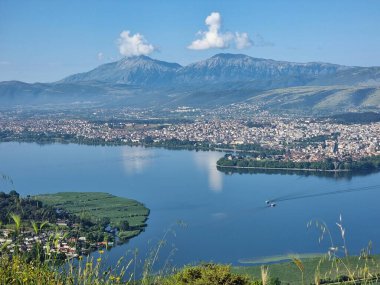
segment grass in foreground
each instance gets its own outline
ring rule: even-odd
[[[231,267],[227,265],[207,264],[197,266],[185,267],[174,274],[169,276],[154,275],[154,274],[145,277],[139,280],[133,280],[133,273],[126,277],[124,274],[132,264],[133,260],[131,260],[123,267],[118,268],[121,264],[116,265],[114,269],[104,267],[101,262],[101,257],[96,260],[90,258],[85,261],[80,261],[74,266],[72,262],[66,270],[61,270],[57,267],[51,266],[45,263],[29,263],[20,256],[15,256],[11,259],[3,255],[0,259],[0,285],[84,285],[88,284],[95,285],[118,285],[122,284],[139,285],[183,285],[187,284],[196,285],[258,285],[263,283],[259,281],[252,281],[249,277],[231,272]]]
[[[375,255],[367,257],[351,256],[340,259],[332,260],[327,255],[323,257],[304,258],[298,259],[302,265],[302,275],[299,267],[296,265],[295,261],[271,264],[267,266],[269,269],[269,274],[281,280],[281,284],[318,284],[317,278],[321,284],[334,284],[334,281],[350,278],[350,272],[352,272],[355,280],[367,278],[367,282],[371,279],[371,283],[349,282],[341,284],[375,284],[376,277],[380,272],[380,255]],[[254,265],[256,266],[241,266],[232,268],[232,272],[249,276],[253,279],[258,279],[261,275],[261,271],[260,266]]]
[[[48,285],[56,284],[81,285],[89,284],[100,285],[114,285],[118,284],[141,285],[221,285],[250,285],[323,284],[380,284],[380,256],[362,257],[349,257],[339,261],[326,258],[309,258],[301,260],[295,259],[291,262],[262,266],[232,267],[228,265],[208,263],[194,266],[187,266],[173,271],[168,275],[149,271],[139,279],[134,274],[133,269],[137,260],[133,258],[121,260],[111,268],[102,261],[102,251],[100,257],[96,259],[90,257],[67,263],[64,269],[45,262],[44,263],[35,261],[29,262],[21,256],[16,255],[11,258],[7,255],[1,255],[0,260],[0,285],[11,285],[15,284]],[[351,278],[349,271],[353,273]]]

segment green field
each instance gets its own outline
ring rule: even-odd
[[[145,226],[149,213],[149,209],[137,201],[130,199],[119,197],[117,197],[107,193],[97,192],[61,192],[54,194],[47,194],[34,196],[34,198],[54,207],[64,209],[68,212],[79,216],[84,215],[88,216],[95,222],[99,221],[103,218],[109,218],[112,226],[116,226],[121,222],[126,220],[131,228],[130,233],[141,230]]]
[[[363,277],[366,270],[374,276],[380,272],[380,255],[371,255],[366,258],[355,256],[351,256],[340,259],[329,259],[327,255],[315,257],[310,257],[314,254],[307,254],[305,255],[299,255],[266,257],[258,260],[251,260],[252,266],[239,266],[231,268],[233,273],[246,275],[255,280],[259,280],[261,276],[261,267],[259,263],[268,265],[270,277],[274,279],[277,278],[281,280],[281,284],[315,284],[315,279],[316,275],[319,275],[320,279],[325,279],[335,280],[340,276],[349,276],[350,272],[356,277]],[[304,281],[302,283],[302,275],[300,270],[293,261],[281,262],[282,261],[291,259],[293,257],[298,258],[302,263],[304,269],[303,274]],[[364,283],[367,284],[379,284],[372,279],[371,283]],[[250,260],[245,260],[244,264],[249,264]],[[336,282],[330,282],[333,284]],[[358,281],[356,284],[360,284]]]

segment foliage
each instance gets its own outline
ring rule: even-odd
[[[60,268],[49,263],[26,259],[25,256],[18,255],[10,258],[6,255],[0,256],[0,284],[3,285],[74,285],[83,285],[87,284],[96,285],[113,285],[131,283],[125,280],[124,275],[132,261],[128,262],[127,266],[122,266],[120,261],[114,268],[106,268],[102,261],[101,256],[95,260],[92,258],[81,259],[77,262],[68,262],[64,268]]]
[[[0,256],[0,284],[5,285],[19,285],[23,284],[32,285],[62,285],[64,284],[61,279],[59,273],[56,269],[50,267],[45,264],[42,264],[35,260],[29,262],[23,256],[16,255],[9,259],[7,255],[2,255],[4,256]]]
[[[232,156],[227,154],[216,162],[218,167],[232,167],[237,168],[241,167],[271,169],[297,169],[331,171],[368,171],[380,169],[380,156],[373,156],[365,157],[355,161],[348,159],[345,161],[334,161],[331,159],[327,159],[323,161],[317,161],[313,162],[305,161],[297,162],[289,160],[262,159],[258,160],[251,156],[246,157],[238,156]]]
[[[120,231],[127,231],[130,227],[129,222],[127,220],[123,220],[119,222],[118,227]]]
[[[380,113],[372,112],[349,112],[351,113],[347,113],[339,114],[331,116],[331,117],[334,121],[338,123],[351,124],[358,124],[356,123],[363,124],[367,124],[373,122],[379,122],[380,120]]]
[[[125,241],[140,234],[144,230],[149,213],[149,209],[137,201],[130,199],[114,196],[107,193],[95,192],[62,192],[62,193],[39,195],[33,198],[43,201],[43,203],[55,209],[63,210],[72,214],[80,218],[80,225],[85,233],[83,234],[88,240],[97,242],[110,241],[114,241],[114,236],[110,233],[105,233],[104,229],[108,227],[120,229],[117,233],[121,241]]]
[[[54,284],[83,285],[87,284],[102,285],[115,285],[119,284],[140,285],[212,285],[216,284],[225,285],[261,285],[306,284],[375,284],[380,279],[379,268],[380,256],[371,255],[371,245],[360,253],[359,257],[348,256],[345,239],[345,231],[341,217],[337,225],[343,241],[343,247],[331,240],[331,234],[324,223],[320,221],[312,221],[308,225],[315,225],[321,232],[320,240],[327,236],[331,243],[329,254],[322,257],[303,259],[297,256],[290,256],[292,263],[271,264],[267,266],[260,266],[233,268],[228,265],[209,263],[193,266],[186,266],[175,271],[167,276],[163,270],[154,273],[151,269],[163,244],[161,241],[152,253],[152,258],[145,261],[148,265],[148,271],[141,278],[137,278],[133,269],[137,260],[137,254],[128,259],[120,259],[116,264],[109,266],[103,262],[103,250],[98,251],[99,257],[95,259],[94,257],[80,258],[76,261],[72,260],[67,262],[65,266],[61,267],[54,266],[54,263],[42,262],[38,259],[30,259],[26,255],[18,254],[10,256],[0,250],[0,284],[14,285],[25,284],[40,285],[45,284],[50,285]],[[344,258],[337,255],[339,250],[343,250]],[[171,231],[166,231],[164,237]],[[297,277],[301,271],[301,278]]]
[[[273,260],[268,260],[269,264],[268,267],[271,273],[271,276],[275,276],[281,280],[281,284],[295,284],[299,285],[304,284],[378,284],[380,277],[379,264],[380,266],[380,255],[371,255],[372,243],[370,242],[367,248],[363,249],[359,256],[350,256],[348,252],[345,233],[346,233],[343,223],[342,217],[340,215],[339,220],[336,224],[340,238],[338,241],[333,239],[333,234],[324,222],[320,220],[313,220],[308,223],[308,228],[315,226],[320,233],[318,240],[320,243],[325,240],[328,242],[328,250],[326,254],[318,257],[305,257],[302,255],[288,255],[292,262],[273,263]],[[247,274],[252,278],[256,278],[262,274],[261,267],[257,266],[245,266],[233,268],[233,272],[240,274]]]
[[[151,276],[135,281],[132,274],[128,275],[126,274],[135,261],[134,259],[127,260],[123,264],[123,259],[120,259],[114,267],[106,267],[102,260],[102,252],[96,260],[93,258],[80,259],[77,263],[69,262],[63,270],[49,264],[35,261],[29,262],[21,256],[14,256],[12,259],[5,256],[0,257],[0,284],[3,285],[61,285],[65,284],[70,285],[83,285],[87,284],[98,285],[109,285],[126,284],[135,285],[139,284],[156,285],[213,285],[217,284],[224,285],[261,285],[262,281],[253,281],[248,277],[243,275],[232,273],[230,265],[209,264],[205,264],[197,266],[188,266],[169,276],[160,276],[160,278]],[[281,284],[272,282],[269,284]]]
[[[5,225],[6,224],[13,223],[18,224],[18,228],[20,228],[20,221],[30,220],[43,222],[47,220],[52,223],[57,221],[59,219],[68,219],[75,220],[75,217],[66,212],[57,212],[53,207],[46,205],[39,200],[28,198],[21,198],[19,194],[13,190],[8,193],[0,192],[0,222]]]
[[[230,285],[238,285],[261,284],[258,282],[253,282],[246,276],[235,274],[231,272],[231,267],[227,265],[223,265],[210,263],[211,264],[204,264],[197,266],[189,266],[182,269],[178,272],[162,281],[162,285],[183,285],[187,284],[192,285],[213,285],[217,284]]]
[[[62,193],[23,198],[13,189],[9,194],[0,191],[0,227],[6,227],[6,236],[11,233],[9,237],[11,242],[5,243],[0,241],[0,248],[8,253],[12,252],[24,255],[27,260],[44,260],[50,257],[50,245],[58,249],[58,238],[65,239],[64,242],[70,242],[71,250],[78,254],[92,251],[98,246],[108,246],[108,242],[115,242],[115,234],[119,233],[120,241],[124,242],[140,234],[145,226],[145,222],[150,211],[141,204],[134,200],[116,197],[105,193]],[[62,253],[58,259],[65,259],[66,255]],[[39,238],[31,244],[28,239]],[[116,232],[115,228],[120,228],[120,232]],[[49,249],[45,252],[42,247]]]

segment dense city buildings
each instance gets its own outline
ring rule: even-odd
[[[241,104],[205,112],[195,109],[183,107],[169,111],[168,114],[180,113],[182,119],[190,118],[188,122],[154,123],[153,119],[145,117],[150,112],[142,110],[133,111],[134,118],[141,120],[136,122],[119,119],[113,120],[59,119],[47,116],[20,119],[15,116],[0,116],[0,140],[5,141],[26,141],[49,142],[72,142],[92,144],[137,144],[162,145],[169,141],[189,142],[195,145],[199,143],[214,148],[236,148],[240,145],[249,145],[256,144],[268,149],[282,150],[286,154],[286,158],[295,161],[320,161],[330,157],[338,160],[353,159],[380,154],[380,122],[361,124],[341,124],[325,118],[314,119],[302,117],[271,115],[256,106]],[[239,117],[233,115],[238,113]]]

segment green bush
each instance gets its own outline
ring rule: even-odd
[[[162,285],[228,285],[258,285],[262,283],[257,282],[253,282],[246,276],[231,273],[231,267],[227,265],[211,264],[204,264],[197,266],[189,266],[184,268],[175,274],[167,278],[162,281]]]
[[[55,285],[64,284],[61,279],[58,271],[48,267],[47,265],[42,264],[35,260],[28,262],[22,257],[16,255],[10,258],[6,255],[0,257],[0,284],[9,285],[18,284],[39,285]]]

